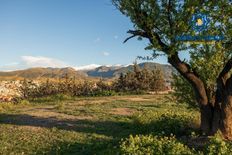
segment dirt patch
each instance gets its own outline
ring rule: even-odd
[[[110,113],[112,114],[119,115],[129,116],[133,114],[133,113],[136,111],[128,108],[113,108]]]
[[[94,105],[99,104],[100,105],[101,104],[105,104],[110,102],[110,100],[109,99],[101,100],[96,100],[92,99],[94,100],[82,100],[71,103],[65,104],[67,105],[76,107],[77,106],[93,105],[94,103]]]
[[[127,100],[132,101],[139,101],[137,102],[149,101],[151,99],[138,98],[127,98]]]
[[[36,117],[45,118],[53,118],[61,120],[77,120],[92,119],[92,117],[90,116],[75,116],[66,114],[53,111],[54,107],[52,106],[46,106],[48,107],[39,108],[35,108],[27,109],[29,110],[25,111],[25,114]]]
[[[141,95],[137,96],[133,95],[131,96],[124,96],[120,97],[121,100],[130,101],[138,102],[151,101],[155,99],[155,95],[153,98],[153,95]],[[119,98],[115,98],[116,100]]]

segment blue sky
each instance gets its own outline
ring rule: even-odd
[[[0,49],[1,55],[0,70],[10,70],[41,66],[45,67],[49,66],[53,67],[76,66],[82,66],[92,64],[108,65],[121,64],[129,64],[133,62],[138,55],[145,56],[151,52],[143,50],[147,43],[144,41],[138,41],[135,39],[131,40],[125,44],[122,43],[125,38],[128,37],[127,30],[133,28],[133,27],[128,18],[124,16],[112,6],[110,0],[0,0]],[[161,63],[166,63],[166,59],[162,57],[155,61]]]

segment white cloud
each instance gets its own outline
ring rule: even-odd
[[[68,65],[62,61],[57,59],[45,57],[39,56],[22,56],[21,59],[22,59],[22,63],[29,67],[59,67],[57,68],[63,67],[67,67]]]
[[[48,67],[59,68],[68,67],[68,65],[64,62],[60,60],[52,58],[39,56],[22,56],[19,58],[21,58],[19,62],[14,62],[0,66],[0,70],[3,71],[9,71],[23,69],[27,68],[40,67]]]
[[[109,56],[111,54],[108,52],[103,52],[101,53],[105,56]]]

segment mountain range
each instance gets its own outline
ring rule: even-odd
[[[119,77],[121,73],[125,74],[126,72],[134,70],[133,69],[133,65],[121,66],[123,65],[115,65],[111,66],[99,66],[93,67],[95,66],[84,68],[78,69],[70,68],[72,67],[62,68],[33,68],[22,70],[7,72],[0,72],[0,79],[18,79],[27,78],[31,79],[44,78],[61,78],[66,76],[80,78],[86,78],[91,77],[96,78],[100,77],[105,78],[112,78]],[[145,65],[149,70],[155,70],[153,69],[158,68],[162,70],[164,74],[166,80],[169,81],[172,76],[172,72],[175,70],[169,65],[167,65],[149,62],[148,62],[138,64],[142,69]]]

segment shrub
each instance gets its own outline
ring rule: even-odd
[[[21,83],[20,89],[19,90],[21,95],[23,99],[29,99],[53,96],[57,98],[62,100],[63,98],[68,99],[71,97],[76,96],[110,96],[115,95],[115,91],[113,89],[112,91],[112,86],[101,79],[96,83],[95,83],[91,81],[78,82],[72,79],[66,79],[60,79],[59,81],[55,81],[47,80],[46,82],[42,81],[38,82],[30,80],[23,80]]]
[[[99,91],[94,91],[92,95],[93,96],[113,96],[117,94],[115,91],[111,90],[103,90]]]
[[[142,155],[150,155],[154,154],[159,155],[170,154],[168,155],[182,154],[186,154],[184,155],[190,154],[194,154],[195,151],[189,148],[180,142],[178,142],[176,138],[172,136],[173,137],[161,137],[149,135],[145,136],[141,135],[137,135],[135,136],[131,136],[128,138],[122,141],[120,148],[122,154],[128,154],[133,155],[131,154]]]
[[[177,136],[185,134],[191,134],[192,130],[190,127],[190,123],[193,123],[194,121],[194,117],[190,114],[192,113],[180,113],[171,111],[157,112],[150,111],[142,113],[141,113],[137,115],[134,115],[133,118],[134,123],[140,131],[140,132],[145,133],[152,133],[158,135],[168,135],[166,136],[173,134]]]
[[[63,100],[70,100],[73,98],[69,95],[63,94],[58,94],[51,96],[53,99],[54,100],[62,101]]]
[[[30,105],[30,102],[27,100],[20,100],[18,103],[21,105]]]
[[[130,72],[123,74],[122,72],[120,76],[118,79],[117,78],[113,85],[116,91],[127,91],[138,92],[138,93],[142,91],[162,91],[166,89],[165,84],[164,76],[163,72],[159,69],[155,68],[157,69],[150,71],[146,65],[142,68],[136,63],[134,63],[133,68]]]
[[[224,140],[223,139],[220,133],[217,133],[216,135],[211,138],[209,142],[204,151],[206,153],[204,154],[211,155],[226,155],[231,154],[231,152],[232,148],[230,144]]]

